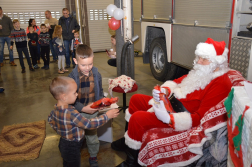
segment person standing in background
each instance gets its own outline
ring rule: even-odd
[[[34,33],[34,29],[33,26],[29,26],[28,29],[29,29],[29,33],[27,33],[28,40],[28,44],[31,58],[32,58],[32,62],[33,66],[34,69],[38,69],[40,67],[37,64],[37,53],[38,55],[37,51],[38,39],[38,35],[35,31]]]
[[[10,49],[13,49],[13,44],[15,43],[19,58],[21,69],[22,67],[22,73],[25,73],[25,68],[23,60],[23,54],[24,54],[27,60],[27,62],[29,66],[30,71],[34,71],[34,67],[33,69],[32,64],[29,55],[27,45],[27,34],[26,34],[24,29],[20,28],[20,24],[18,20],[16,19],[13,20],[13,25],[14,29],[11,32],[11,44]]]
[[[36,22],[35,19],[29,19],[29,24],[27,28],[26,31],[27,35],[29,33],[29,29],[28,28],[29,26],[33,26],[34,30],[34,32],[36,32],[39,36],[40,34],[40,30],[39,26],[36,26]],[[38,64],[42,64],[40,62],[40,57],[41,53],[40,48],[41,47],[39,43],[38,42],[37,49],[38,55],[37,60]]]
[[[116,35],[112,35],[111,38],[111,48],[107,53],[108,55],[111,59],[108,60],[108,64],[111,66],[117,67],[116,60]]]
[[[40,33],[39,37],[39,41],[41,45],[41,56],[44,62],[44,66],[40,68],[43,69],[48,70],[49,68],[49,60],[50,60],[49,56],[50,50],[50,41],[49,43],[50,39],[50,35],[48,31],[47,33],[47,29],[45,24],[41,24],[41,28],[40,26],[42,32]]]
[[[51,13],[48,9],[46,12],[45,10],[45,15],[46,19],[44,23],[46,26],[50,35],[50,49],[53,57],[53,61],[50,62],[54,63],[52,62],[57,62],[58,58],[53,44],[52,39],[52,35],[54,31],[55,26],[58,25],[58,21],[57,19],[52,17],[51,14]]]
[[[60,16],[59,23],[57,24],[61,25],[62,29],[62,35],[64,44],[66,51],[66,68],[69,68],[71,63],[70,58],[70,49],[71,41],[74,37],[74,33],[75,31],[79,31],[80,27],[76,19],[69,14],[69,10],[67,8],[63,8],[62,11],[63,15],[61,18]],[[72,64],[74,65],[74,63],[72,60]]]
[[[81,39],[79,37],[79,31],[75,31],[74,34],[74,39],[72,39],[71,46],[72,57],[72,61],[74,61],[73,58],[75,58],[76,50],[76,48],[78,44],[82,44]],[[74,69],[76,64],[74,62],[73,67]]]
[[[13,24],[11,20],[8,16],[4,15],[3,12],[2,8],[0,6],[0,65],[1,67],[4,66],[3,60],[4,58],[4,46],[6,41],[8,47],[9,53],[9,58],[11,66],[17,66],[14,61],[13,55],[13,51],[14,50],[10,49],[11,43],[11,37],[10,39],[11,30],[13,30]]]

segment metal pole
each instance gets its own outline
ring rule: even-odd
[[[76,15],[76,17],[77,21],[80,26],[79,34],[80,36],[79,37],[83,43],[83,41],[82,36],[83,38],[82,26],[81,11],[80,4],[80,0],[75,0]]]
[[[124,19],[122,19],[121,22],[121,26],[120,28],[116,30],[116,51],[117,61],[116,59],[117,63],[117,76],[118,76],[122,75],[121,68],[121,59],[122,49],[124,44],[123,25]],[[115,5],[119,8],[123,9],[123,3],[122,1],[124,0],[114,0],[114,5]]]

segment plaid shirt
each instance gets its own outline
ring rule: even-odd
[[[94,79],[92,71],[89,72],[89,76],[84,75],[78,68],[79,76],[80,85],[79,87],[78,94],[78,98],[79,102],[83,104],[85,106],[93,102],[95,102],[95,98],[94,85]]]
[[[48,122],[53,129],[63,138],[69,141],[79,141],[84,137],[85,131],[84,129],[95,129],[105,124],[108,120],[108,118],[106,114],[104,114],[94,118],[88,119],[82,116],[74,107],[70,105],[66,106],[56,106],[55,104],[53,112],[52,110],[48,117]]]

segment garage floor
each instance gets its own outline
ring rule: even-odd
[[[39,69],[34,72],[30,72],[25,59],[26,73],[22,74],[18,59],[15,59],[15,63],[19,65],[15,67],[9,65],[7,60],[5,65],[1,68],[0,85],[4,87],[5,89],[4,93],[0,93],[0,131],[2,130],[3,126],[8,125],[38,121],[43,119],[47,121],[47,117],[56,101],[51,95],[48,89],[50,83],[53,78],[59,75],[57,72],[57,64],[53,63],[50,63],[50,70],[45,70]],[[59,137],[46,121],[46,136],[39,158],[34,160],[11,162],[4,162],[0,163],[1,167],[62,167],[62,159],[58,147]],[[142,57],[135,57],[135,79],[138,85],[138,91],[134,93],[138,93],[150,95],[153,88],[156,84],[161,84],[162,82],[156,80],[152,75],[150,69],[149,64],[143,64]],[[112,150],[109,143],[101,141],[100,144],[100,150],[98,156],[99,165],[102,167],[112,167],[122,162],[126,157],[125,153]],[[97,67],[103,78],[103,87],[105,92],[108,92],[108,78],[115,78],[117,74],[115,67],[112,67],[107,64],[108,57],[104,51],[99,53],[95,53],[94,64]],[[125,122],[124,117],[124,113],[121,113],[118,117],[114,119],[112,123],[113,131],[113,139],[115,140],[121,138],[124,134],[124,126]],[[81,160],[82,167],[88,167],[89,165],[88,160],[89,156],[86,145],[81,152],[82,159]],[[122,94],[115,93],[112,95],[120,97],[118,105],[122,105]],[[129,94],[127,94],[127,104],[129,100],[133,93]],[[68,75],[68,73],[62,75]]]

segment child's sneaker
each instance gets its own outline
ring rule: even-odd
[[[46,67],[47,66],[43,66],[42,68],[41,66],[41,69],[45,69]]]
[[[70,70],[65,69],[61,70],[64,72],[68,72]]]
[[[34,71],[34,68],[33,67],[29,67],[29,68],[30,71]]]
[[[25,68],[23,68],[21,72],[21,73],[25,73]]]
[[[35,69],[39,69],[40,68],[37,64],[32,67]]]
[[[59,75],[60,74],[64,74],[64,71],[58,70]]]
[[[98,162],[97,157],[89,157],[89,159],[90,167],[98,167]]]

